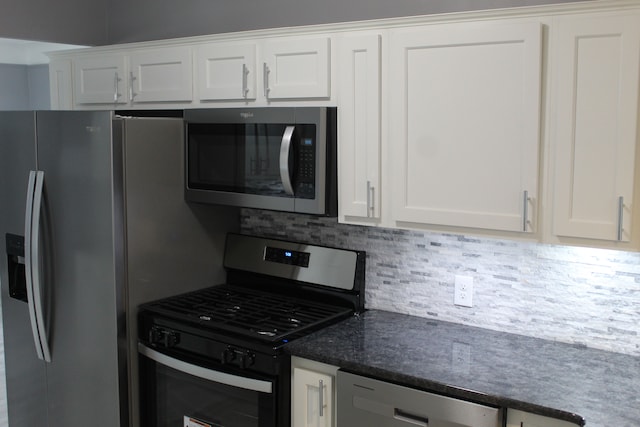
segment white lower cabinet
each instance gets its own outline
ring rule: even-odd
[[[292,381],[291,404],[292,427],[335,427],[335,375],[338,368],[336,367],[304,359],[292,357]]]
[[[634,166],[637,156],[640,53],[640,14],[636,12],[620,14],[600,13],[558,17],[553,26],[552,44],[555,48],[554,55],[555,71],[552,75],[555,100],[554,120],[551,144],[556,149],[553,158],[555,162],[553,185],[554,195],[553,232],[556,236],[575,237],[610,241],[629,242],[632,238],[632,226],[634,189]]]
[[[535,232],[538,202],[542,60],[542,25],[538,22],[519,22],[489,21],[480,23],[469,22],[436,25],[390,31],[389,134],[390,175],[393,223],[400,226],[428,225],[455,226],[519,232]]]
[[[577,424],[562,420],[547,417],[512,409],[507,409],[507,427],[576,427]]]

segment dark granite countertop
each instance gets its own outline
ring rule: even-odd
[[[497,406],[516,409],[565,420],[589,427],[640,427],[640,358],[631,356],[518,335],[394,313],[372,310],[290,343],[285,348],[290,354],[337,366],[354,373]]]

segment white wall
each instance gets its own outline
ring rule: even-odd
[[[570,2],[575,0],[239,0],[229,1],[195,0],[178,1],[172,0],[109,0],[108,39],[110,43],[118,43],[151,40],[258,29],[365,20],[403,16],[441,13]]]
[[[0,37],[71,44],[90,45],[108,44],[107,13],[108,0],[3,0],[0,16]]]
[[[35,65],[5,64],[0,64],[0,110],[19,110],[46,109],[50,108],[48,64]]]

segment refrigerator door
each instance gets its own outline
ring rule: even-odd
[[[114,202],[113,149],[110,112],[43,111],[37,113],[38,156],[39,170],[44,172],[44,199],[42,211],[41,255],[40,269],[51,362],[46,364],[48,387],[48,415],[50,427],[64,427],[85,425],[111,427],[120,425],[120,390],[118,342],[118,322],[120,302],[117,298],[116,277],[116,246],[123,236],[114,236]]]
[[[47,413],[46,374],[45,363],[37,357],[26,294],[26,284],[24,278],[24,256],[12,255],[7,250],[7,233],[24,239],[27,190],[30,172],[37,169],[35,122],[36,117],[34,112],[1,112],[0,117],[0,200],[2,204],[0,211],[0,239],[1,243],[0,274],[4,339],[4,352],[6,371],[8,413],[11,426],[46,425]]]

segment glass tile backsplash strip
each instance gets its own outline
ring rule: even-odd
[[[445,234],[339,224],[336,219],[249,209],[242,209],[241,228],[243,233],[367,251],[366,307],[430,318],[581,345],[616,352],[640,356],[640,253],[542,244]],[[455,275],[470,276],[474,279],[472,308],[453,305]]]

